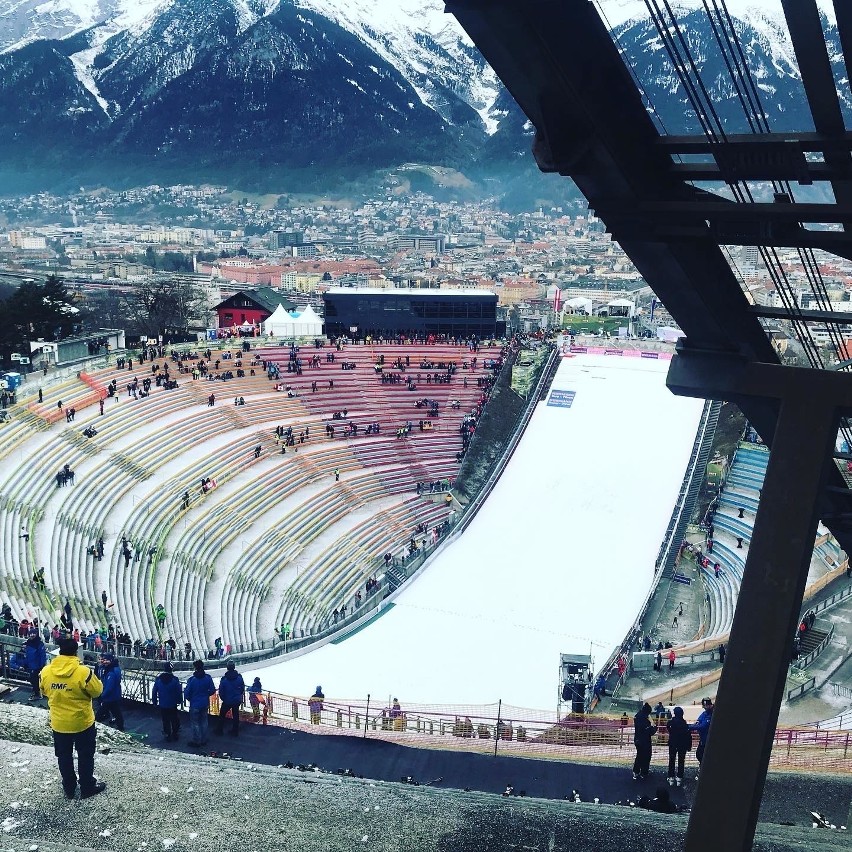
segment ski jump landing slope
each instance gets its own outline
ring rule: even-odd
[[[289,661],[254,670],[267,690],[308,696],[319,683],[329,697],[383,701],[397,695],[403,703],[487,704],[501,700],[514,706],[552,710],[556,707],[560,653],[590,653],[601,667],[632,625],[652,583],[655,560],[682,482],[702,410],[702,401],[676,397],[664,386],[669,360],[582,354],[563,358],[546,401],[540,402],[505,472],[466,531],[443,548],[419,576],[401,589],[394,606],[362,630]]]

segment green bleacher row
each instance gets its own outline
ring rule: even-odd
[[[351,597],[383,550],[406,538],[420,516],[439,522],[440,505],[410,497],[416,482],[455,476],[461,417],[473,408],[481,392],[475,380],[484,370],[465,371],[469,387],[463,388],[461,370],[451,384],[421,384],[414,394],[403,385],[382,384],[373,370],[376,349],[349,347],[337,357],[358,363],[355,371],[324,363],[319,370],[304,367],[302,377],[282,372],[280,381],[292,385],[296,399],[274,391],[264,372],[225,382],[196,380],[171,368],[181,387],[168,391],[154,387],[148,399],[127,399],[125,383],[134,376],[151,375],[148,361],[131,372],[107,368],[91,375],[104,385],[117,378],[118,400],[106,399],[106,416],[78,410],[75,424],[61,421],[44,433],[32,411],[17,411],[0,440],[0,460],[37,443],[39,451],[5,478],[0,489],[0,529],[6,544],[2,585],[19,617],[38,607],[44,617],[57,611],[67,597],[81,627],[103,624],[100,590],[108,587],[121,626],[139,639],[156,635],[153,603],[165,602],[170,619],[164,632],[204,648],[219,631],[233,644],[250,644],[282,618],[308,632],[324,621],[334,604]],[[323,548],[301,568],[289,594],[279,579],[284,565],[302,560],[332,519],[355,508],[382,504],[382,511]],[[420,417],[413,401],[425,396],[441,401],[440,429],[396,441],[390,430]],[[383,434],[372,438],[326,440],[324,427],[333,412],[344,409],[361,427],[378,420]],[[410,356],[414,374],[421,359],[461,361],[471,356],[464,347],[384,347],[388,364],[399,354]],[[346,479],[312,497],[297,500],[286,516],[275,513],[282,503],[276,484],[296,495],[329,475],[338,467]],[[281,424],[310,429],[310,442],[278,461],[273,429]],[[71,379],[45,393],[44,410],[91,392],[89,385]],[[252,535],[244,556],[225,566],[221,557],[247,529]],[[76,473],[76,485],[57,488],[54,475],[66,462]],[[48,587],[44,594],[29,583],[37,564],[46,564]],[[134,557],[126,570],[118,544],[122,531],[133,541]],[[103,562],[96,562],[87,551],[101,534],[109,544]],[[219,487],[200,499],[195,484],[213,475]],[[190,510],[181,510],[181,496],[188,488],[194,496]],[[80,430],[89,423],[99,430],[95,439],[84,439]],[[231,482],[239,495],[229,505],[222,502]],[[291,602],[309,599],[310,612],[300,613]],[[311,394],[312,380],[335,384]],[[217,393],[217,406],[206,409],[209,392]],[[246,406],[233,406],[233,396],[245,396]],[[30,541],[18,537],[21,524],[29,531]],[[205,445],[218,441],[216,451],[205,455]],[[218,600],[208,600],[211,589],[218,583]],[[449,409],[450,399],[460,400],[459,410]],[[257,461],[251,449],[264,447]],[[204,617],[217,608],[219,618]]]

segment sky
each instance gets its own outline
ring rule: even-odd
[[[319,683],[329,698],[365,699],[367,693],[384,702],[397,695],[403,703],[487,704],[499,700],[517,707],[556,710],[560,653],[591,653],[600,668],[632,626],[651,585],[658,550],[671,515],[694,440],[703,402],[673,396],[664,385],[669,361],[598,355],[580,355],[563,359],[546,402],[540,402],[504,474],[467,530],[447,544],[420,575],[399,591],[392,607],[365,629],[337,644],[328,644],[292,660],[243,673],[260,676],[265,689],[307,697]],[[574,391],[571,407],[548,405],[554,391]]]

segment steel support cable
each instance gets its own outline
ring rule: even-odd
[[[658,124],[664,135],[669,134],[661,115],[657,110],[651,98],[631,63],[624,58],[623,62],[634,81],[648,109]],[[627,53],[620,40],[616,34],[603,7],[601,0],[594,0],[598,12],[617,47],[622,57],[626,57]],[[680,163],[683,158],[678,154],[677,158]]]
[[[670,35],[661,11],[655,0],[646,0],[646,5],[660,37],[706,137],[713,142],[726,139],[726,134],[701,78],[690,49],[679,27],[669,4],[665,3],[675,33],[689,60],[688,64],[681,56],[676,43]],[[789,280],[775,249],[759,246],[761,257],[790,318],[793,330],[800,342],[811,367],[818,368],[823,366],[821,354],[802,315]],[[720,45],[729,73],[752,132],[756,133],[754,122],[749,119],[749,111],[753,113],[759,127],[769,130],[768,120],[752,76],[724,0],[722,0],[725,15],[729,23],[740,62],[736,63],[753,97],[744,98],[724,50]],[[741,186],[734,182],[727,182],[736,201],[742,203],[754,200],[750,187],[744,180]],[[713,128],[713,122],[701,102],[699,87],[718,128],[718,135]],[[689,77],[688,68],[692,68],[698,87]],[[792,199],[792,189],[787,183],[787,189]],[[730,39],[726,34],[726,40],[730,44]]]
[[[757,115],[759,122],[763,126],[764,132],[771,132],[767,114],[763,106],[759,90],[745,56],[740,39],[735,30],[733,20],[728,10],[726,0],[719,0],[732,37],[732,41],[738,55],[740,65],[744,70],[744,78],[751,89],[754,101],[758,108]],[[715,7],[718,0],[713,0]]]
[[[761,245],[759,249],[761,256],[785,308],[790,316],[790,320],[794,330],[802,345],[811,367],[818,368],[822,366],[821,358],[813,340],[808,332],[802,319],[797,314],[799,309],[796,303],[794,294],[775,250]]]
[[[723,125],[704,84],[690,47],[684,36],[681,28],[672,10],[668,0],[662,1],[670,17],[674,31],[689,62],[689,66],[711,115],[712,115],[718,130],[718,134],[724,142],[727,137]]]
[[[769,124],[756,83],[747,62],[738,36],[726,4],[726,0],[710,0],[717,19],[713,17],[707,0],[702,0],[703,5],[752,133],[770,131]],[[793,323],[799,337],[809,354],[809,360],[818,355],[818,349],[811,333],[810,326],[801,318],[801,311],[786,274],[777,257],[777,253],[772,251],[772,262],[779,264],[772,271],[776,287],[784,299],[788,312],[796,316]],[[820,307],[827,310],[831,309],[830,300],[812,249],[799,249],[798,253],[812,293]],[[838,356],[842,359],[843,347],[842,337],[838,324],[826,323],[827,334]],[[791,199],[795,197],[788,181],[772,181],[773,191],[786,191]],[[770,270],[769,256],[766,252],[762,258]],[[749,199],[753,200],[750,190],[744,182]],[[727,52],[722,40],[722,35],[727,45]],[[729,51],[734,67],[728,59]],[[742,87],[736,77],[742,79]]]
[[[686,96],[696,115],[698,121],[706,138],[711,141],[718,141],[717,135],[714,131],[704,109],[700,102],[698,94],[686,72],[686,63],[680,56],[677,47],[668,31],[663,15],[656,0],[645,0],[646,7],[656,28],[668,56],[685,92]]]
[[[707,138],[717,142],[727,138],[724,129],[698,71],[697,64],[667,0],[663,0],[675,33],[686,58],[682,56],[675,41],[668,32],[663,14],[656,0],[646,0],[646,6],[687,95]],[[812,367],[822,367],[822,358],[805,322],[786,273],[775,250],[760,246],[759,251],[769,274],[789,315],[792,326],[803,347],[807,358]],[[747,183],[727,182],[735,199],[739,203],[754,202],[753,196]],[[696,85],[687,70],[691,69]],[[718,135],[713,126],[714,122],[718,130]],[[709,108],[709,113],[704,107],[705,103]],[[752,80],[752,90],[756,90]],[[745,111],[745,102],[741,100]]]
[[[826,310],[832,310],[830,298],[821,272],[812,249],[800,250],[800,256],[809,278],[812,282],[812,290],[821,309]],[[835,351],[838,361],[847,360],[846,345],[838,322],[826,322],[825,326]],[[852,445],[852,433],[847,432],[845,425],[842,430],[847,441]]]
[[[757,132],[752,115],[754,109],[749,97],[749,106],[746,105],[747,92],[743,92],[738,78],[742,75],[736,63],[736,58],[731,48],[729,36],[726,31],[720,32],[721,20],[715,21],[707,1],[702,0],[703,5],[715,39],[733,85],[747,122],[752,133]],[[723,42],[723,34],[727,45],[727,50]],[[719,18],[718,8],[713,5]],[[736,65],[737,71],[733,70]],[[729,51],[732,56],[729,58]]]
[[[720,5],[728,25],[722,28],[732,53],[735,49],[739,59],[737,65],[743,77],[744,84],[753,94],[748,100],[758,125],[764,132],[770,132],[770,126],[756,82],[745,58],[740,39],[735,28],[725,0],[710,0],[721,22]],[[813,250],[799,248],[798,253],[812,293],[822,309],[831,311],[831,302]],[[842,334],[838,323],[824,323],[838,359],[843,360],[845,351]],[[790,181],[773,182],[773,187],[776,192],[779,186],[787,193],[792,201],[795,197]],[[810,326],[804,323],[808,338],[812,339]],[[703,1],[712,25],[712,19],[707,8],[707,0]],[[741,101],[745,112],[745,104]]]
[[[655,0],[646,0],[646,5],[677,73],[708,139],[718,142],[718,136],[713,132],[712,123],[701,105],[697,91],[685,72],[687,64],[680,56],[677,46],[669,35],[662,12]],[[771,256],[764,247],[759,247],[765,264],[789,313],[794,305],[796,300],[790,301],[791,291],[783,269],[778,261],[777,255]],[[736,201],[742,203],[753,199],[747,184],[741,187],[736,182],[727,182]],[[669,6],[668,10],[675,32],[680,31]],[[812,346],[804,344],[809,360],[813,362]],[[681,34],[680,42],[684,49],[689,53],[689,48]],[[689,65],[697,76],[697,68],[693,58]],[[801,326],[800,320],[793,320],[799,334]],[[718,114],[714,112],[715,121],[719,124]],[[702,87],[706,96],[706,88]]]

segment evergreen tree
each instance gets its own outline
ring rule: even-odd
[[[81,312],[74,304],[62,280],[52,274],[42,283],[34,281],[25,281],[13,293],[0,303],[0,345],[4,350],[28,352],[27,341],[42,338],[46,341],[55,341],[68,336],[79,329],[82,319]]]

